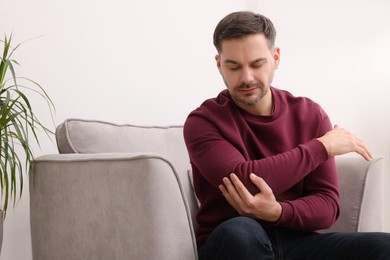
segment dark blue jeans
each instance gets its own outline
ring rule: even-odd
[[[220,260],[231,259],[235,260],[290,259],[307,259],[320,260],[324,259],[339,260],[369,260],[390,259],[390,233],[362,233],[358,232],[317,234],[313,233],[295,231],[287,229],[276,229],[266,230],[256,221],[247,217],[236,217],[221,224],[212,232],[206,241],[199,250],[199,260]]]

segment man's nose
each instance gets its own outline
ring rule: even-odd
[[[242,71],[241,80],[242,82],[247,84],[252,82],[254,81],[254,77],[253,72],[252,70],[248,68],[249,69],[243,69]]]

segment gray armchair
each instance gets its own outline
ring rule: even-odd
[[[36,159],[30,177],[30,212],[33,258],[37,260],[54,259],[99,259],[186,260],[197,259],[194,231],[196,224],[195,216],[197,209],[197,202],[191,185],[189,160],[182,135],[182,126],[151,127],[128,125],[119,125],[98,121],[70,119],[58,126],[56,133],[57,144],[60,154],[46,155]],[[383,231],[383,160],[379,157],[368,163],[356,156],[343,156],[337,158],[341,190],[341,215],[338,221],[329,231]]]

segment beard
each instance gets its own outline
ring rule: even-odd
[[[242,104],[246,106],[253,106],[257,104],[268,92],[269,91],[269,87],[268,86],[264,86],[258,82],[253,82],[251,83],[244,83],[232,89],[229,89],[230,94],[233,99],[237,102]],[[252,88],[257,88],[259,91],[261,93],[256,95],[252,93],[241,95],[237,94],[237,92],[243,89],[250,89]]]
[[[249,83],[241,83],[240,85],[233,87],[229,87],[228,83],[223,75],[222,76],[224,82],[230,94],[234,101],[241,104],[245,106],[254,106],[261,101],[262,98],[269,92],[271,84],[273,80],[274,74],[274,70],[272,70],[269,75],[268,79],[265,85],[264,85],[257,81],[253,81]],[[257,88],[258,92],[259,93],[253,94],[255,93],[250,93],[244,94],[238,92],[241,90],[246,89],[250,89],[252,88]]]

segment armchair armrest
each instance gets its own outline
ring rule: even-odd
[[[325,232],[340,231],[344,232],[357,231],[361,232],[378,231],[383,231],[384,225],[384,194],[383,187],[384,169],[383,158],[376,157],[368,162],[358,156],[352,155],[343,155],[336,158],[336,164],[339,176],[341,208],[340,216],[337,222],[329,229]]]
[[[33,164],[33,171],[30,175],[30,213],[33,259],[146,259],[151,260],[196,259],[196,248],[189,210],[175,171],[169,161],[159,155],[142,153],[121,154],[66,154],[42,156],[36,159]]]

